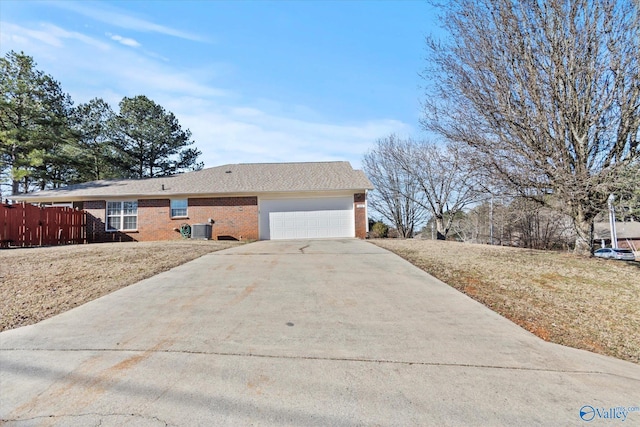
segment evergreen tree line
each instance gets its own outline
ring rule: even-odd
[[[201,153],[193,144],[190,131],[181,127],[175,115],[145,96],[124,97],[119,104],[119,111],[115,112],[107,102],[99,98],[74,106],[70,96],[62,90],[61,85],[51,76],[37,69],[33,57],[10,50],[0,62],[0,199],[7,195],[61,187],[70,184],[113,178],[144,178],[168,175],[203,168],[203,163],[197,161]]]

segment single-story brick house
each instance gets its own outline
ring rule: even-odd
[[[87,211],[87,239],[92,242],[133,240],[138,241],[180,239],[179,229],[184,224],[212,223],[212,239],[254,240],[337,237],[354,237],[365,238],[368,230],[366,193],[373,187],[362,171],[353,169],[349,162],[310,162],[296,163],[231,164],[171,176],[141,179],[102,180],[10,197],[14,200],[40,204],[69,205]]]
[[[631,249],[635,251],[640,251],[640,222],[634,221],[629,222],[616,222],[615,224],[618,247]],[[609,222],[596,222],[594,225],[594,242],[602,247],[606,247],[611,246],[612,242],[610,226]]]

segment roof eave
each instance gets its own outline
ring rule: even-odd
[[[15,202],[38,203],[77,202],[100,200],[152,199],[191,198],[222,197],[237,197],[256,196],[268,194],[320,193],[337,192],[346,192],[361,193],[374,189],[371,187],[354,187],[356,188],[330,189],[307,189],[262,191],[218,192],[168,192],[148,193],[110,194],[83,195],[79,196],[70,194],[50,195],[40,196],[35,193],[32,195],[26,194],[20,195],[10,196],[7,198]]]

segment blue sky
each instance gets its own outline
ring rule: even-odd
[[[77,105],[99,96],[116,108],[123,96],[146,95],[176,115],[182,126],[190,129],[206,167],[229,163],[347,160],[359,168],[362,156],[378,139],[394,133],[404,137],[420,137],[419,120],[422,81],[418,75],[424,67],[424,37],[438,30],[435,11],[424,1],[114,1],[61,1],[1,0],[0,5],[0,52],[23,51],[34,58],[39,69],[55,77]]]

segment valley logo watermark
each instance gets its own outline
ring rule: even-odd
[[[628,406],[630,407],[619,406],[607,408],[588,405],[585,405],[580,408],[579,414],[581,419],[586,422],[590,422],[596,419],[602,420],[619,421],[625,421],[630,413],[635,412],[640,412],[640,407],[636,406]]]

